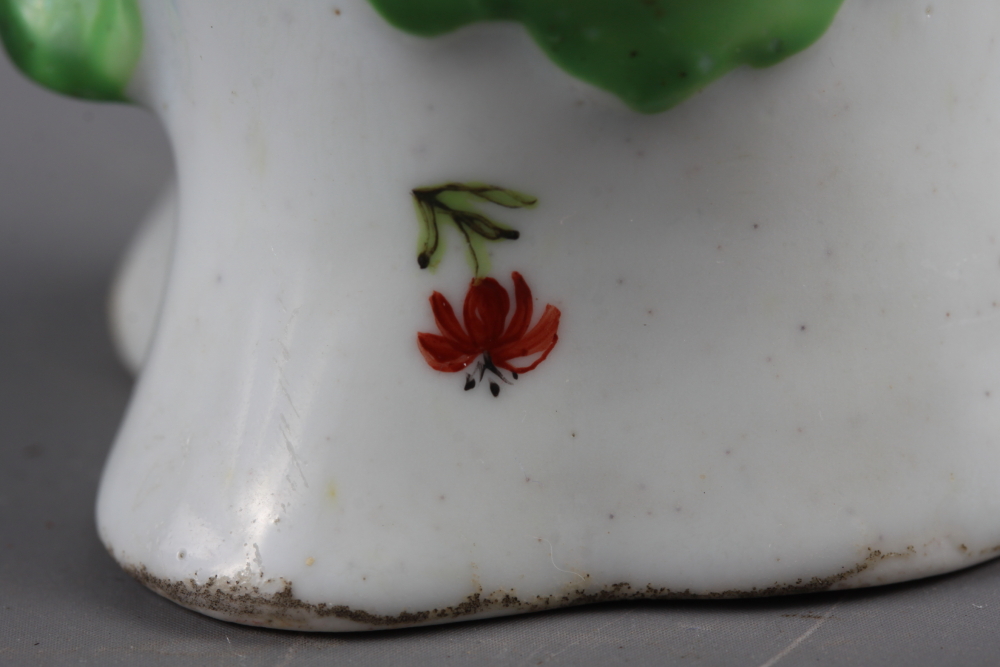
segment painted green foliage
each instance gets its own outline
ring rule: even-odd
[[[435,268],[444,253],[445,245],[441,229],[444,224],[450,224],[457,228],[466,244],[468,261],[476,280],[485,277],[490,271],[489,255],[485,245],[485,241],[514,240],[519,239],[520,233],[476,210],[476,202],[495,204],[505,208],[533,208],[537,203],[537,199],[516,191],[486,184],[473,183],[451,183],[414,189],[412,194],[421,226],[421,235],[419,240],[418,263],[421,268]]]
[[[135,0],[0,0],[0,36],[8,53],[17,66],[36,82],[62,93],[88,99],[105,100],[125,100],[124,90],[141,55],[143,34],[140,12]]]
[[[403,30],[423,36],[436,36],[472,22],[487,20],[510,20],[522,22],[538,44],[556,63],[571,74],[615,94],[637,111],[654,114],[675,105],[741,63],[766,68],[809,46],[825,32],[843,0],[369,0],[388,21]]]

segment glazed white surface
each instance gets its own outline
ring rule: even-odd
[[[515,612],[538,600],[596,593],[617,584],[698,595],[760,591],[825,581],[834,587],[873,585],[946,571],[991,557],[1000,541],[1000,411],[1000,201],[995,184],[1000,158],[1000,65],[992,43],[1000,32],[1000,8],[985,0],[929,7],[905,1],[848,0],[826,37],[807,51],[769,70],[738,70],[670,112],[644,117],[557,70],[516,25],[479,25],[430,42],[403,35],[382,22],[365,2],[276,4],[259,0],[168,3],[146,0],[147,48],[131,93],[162,116],[174,144],[179,170],[179,232],[168,292],[149,357],[105,472],[97,508],[101,536],[119,561],[158,580],[263,596],[286,589],[306,604],[343,605],[381,618],[457,606],[472,596],[513,595],[526,604],[480,610],[484,614]],[[448,181],[484,181],[536,195],[539,207],[496,215],[522,232],[519,240],[491,245],[494,276],[509,289],[511,271],[523,273],[538,301],[562,310],[558,344],[547,360],[494,398],[486,391],[462,391],[463,375],[434,372],[416,349],[416,332],[436,332],[427,297],[437,289],[459,308],[471,277],[456,234],[437,273],[418,270],[411,188]],[[319,630],[351,630],[380,625],[333,616],[208,610],[231,620]]]
[[[133,375],[139,372],[147,356],[156,327],[167,283],[177,224],[177,197],[175,184],[171,182],[165,187],[146,215],[120,261],[111,287],[108,304],[109,327],[118,357]]]

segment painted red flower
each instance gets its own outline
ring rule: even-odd
[[[419,349],[429,365],[436,370],[444,372],[459,372],[482,356],[476,368],[481,381],[487,369],[508,384],[500,368],[509,371],[514,378],[537,367],[549,354],[558,340],[557,331],[561,314],[558,308],[548,304],[534,327],[529,328],[533,313],[533,301],[530,289],[520,273],[512,272],[516,305],[509,322],[510,299],[506,290],[494,279],[489,277],[472,281],[465,298],[463,313],[464,326],[460,323],[447,299],[436,290],[430,298],[435,321],[441,334],[417,333]],[[474,374],[468,374],[465,390],[475,387]],[[499,386],[491,380],[490,387],[494,395],[499,394]]]

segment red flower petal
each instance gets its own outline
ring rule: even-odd
[[[418,346],[427,363],[436,370],[444,372],[456,372],[468,367],[479,355],[485,353],[496,367],[518,373],[524,373],[537,367],[549,354],[558,340],[557,332],[561,314],[558,308],[548,304],[540,319],[529,332],[528,328],[533,314],[533,303],[531,291],[521,274],[512,272],[516,303],[515,311],[504,332],[504,327],[510,307],[510,298],[506,290],[492,277],[472,282],[466,295],[463,311],[464,327],[458,320],[450,304],[444,296],[437,292],[433,293],[430,299],[436,323],[442,335],[418,332]],[[512,361],[524,359],[525,366],[516,366]],[[535,361],[527,363],[532,356]]]
[[[478,350],[460,324],[448,300],[436,290],[430,298],[436,325],[442,334],[459,348],[466,352],[471,353]]]
[[[444,372],[457,372],[467,367],[480,353],[479,351],[468,352],[458,347],[446,337],[427,333],[418,333],[418,346],[426,361],[433,369]]]
[[[517,373],[524,373],[534,369],[545,359],[554,347],[558,339],[557,331],[561,314],[558,308],[548,304],[540,319],[527,335],[490,351],[494,363],[499,367]],[[514,366],[510,361],[542,353],[534,362],[526,366]]]
[[[507,329],[503,336],[496,344],[503,345],[519,339],[524,336],[528,329],[533,313],[533,303],[531,291],[521,274],[513,271],[512,276],[514,285],[515,299],[515,310]]]
[[[465,326],[474,345],[483,351],[490,348],[502,335],[510,304],[510,300],[506,290],[494,279],[487,277],[477,282],[473,281],[466,296],[463,313]]]

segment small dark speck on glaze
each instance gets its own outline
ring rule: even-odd
[[[800,331],[806,331],[807,327],[805,324],[804,324],[800,326]]]

